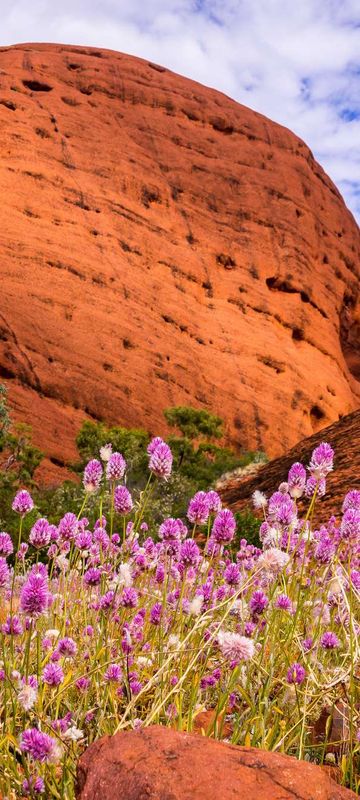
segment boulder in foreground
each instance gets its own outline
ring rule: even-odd
[[[316,766],[284,755],[221,743],[204,737],[179,732],[158,726],[154,726],[143,730],[120,733],[112,737],[104,737],[93,744],[83,755],[78,766],[78,800],[176,800],[303,800],[351,800],[355,795],[350,791],[339,786],[331,779],[326,771]]]

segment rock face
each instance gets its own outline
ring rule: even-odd
[[[269,495],[274,492],[282,481],[286,480],[289,468],[296,461],[300,461],[307,467],[313,449],[323,441],[330,443],[335,452],[334,465],[334,471],[327,476],[327,491],[323,498],[319,498],[316,503],[314,521],[325,523],[332,514],[339,517],[343,500],[346,493],[353,489],[360,490],[360,411],[356,411],[323,430],[319,433],[300,442],[288,452],[285,456],[275,459],[258,470],[256,474],[243,478],[233,475],[218,484],[218,489],[222,497],[224,504],[234,511],[240,511],[250,506],[252,493],[257,489]]]
[[[302,141],[291,132],[221,94],[140,59],[109,51],[66,46],[33,44],[0,49],[0,209],[1,241],[0,377],[8,386],[17,418],[33,423],[35,442],[45,449],[54,469],[75,456],[74,438],[83,416],[165,432],[162,410],[175,403],[205,407],[225,417],[228,442],[277,455],[297,441],[356,408],[360,400],[359,289],[359,229],[337,190]]]
[[[181,733],[173,730],[155,726],[142,731],[121,733],[113,737],[105,737],[92,745],[80,759],[78,770],[78,800],[175,800],[282,800],[349,800],[356,795],[338,786],[322,768],[283,755],[219,743],[204,737]]]

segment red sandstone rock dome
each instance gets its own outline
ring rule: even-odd
[[[75,456],[74,437],[84,415],[164,432],[163,408],[177,404],[207,407],[225,418],[230,442],[275,455],[358,406],[360,397],[359,290],[359,229],[337,190],[302,141],[291,132],[225,96],[143,60],[109,51],[66,46],[33,44],[0,49],[1,257],[0,379],[6,381],[17,418],[32,422],[35,439],[55,465]]]

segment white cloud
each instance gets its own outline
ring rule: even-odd
[[[220,90],[290,128],[305,140],[325,169],[339,186],[349,207],[360,217],[360,8],[358,0],[304,0],[296,4],[291,0],[130,0],[64,0],[58,6],[47,0],[11,0],[0,0],[2,15],[1,44],[37,41],[50,41],[112,48],[156,61],[180,73]]]

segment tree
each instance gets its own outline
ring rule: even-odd
[[[7,391],[4,385],[0,384],[0,452],[2,452],[5,446],[7,434],[10,427],[10,419],[7,398]]]
[[[12,423],[8,404],[6,388],[0,384],[0,512],[0,527],[5,527],[13,522],[13,515],[11,511],[11,505],[13,497],[17,490],[25,486],[29,488],[35,487],[34,474],[43,457],[43,453],[31,443],[31,427],[23,423]]]
[[[120,426],[107,427],[104,422],[97,423],[86,420],[83,424],[76,438],[76,443],[81,459],[80,464],[74,465],[75,471],[82,471],[85,465],[91,458],[98,457],[100,448],[108,443],[112,444],[113,451],[117,451],[122,453],[128,465],[128,471],[131,476],[131,485],[141,486],[146,480],[145,476],[148,462],[146,449],[150,439],[149,433],[142,429],[130,429]]]
[[[191,407],[177,406],[165,410],[164,413],[165,418],[170,426],[179,429],[184,437],[192,441],[205,437],[207,440],[215,438],[220,439],[223,435],[223,420],[219,417],[203,409],[196,409]]]

